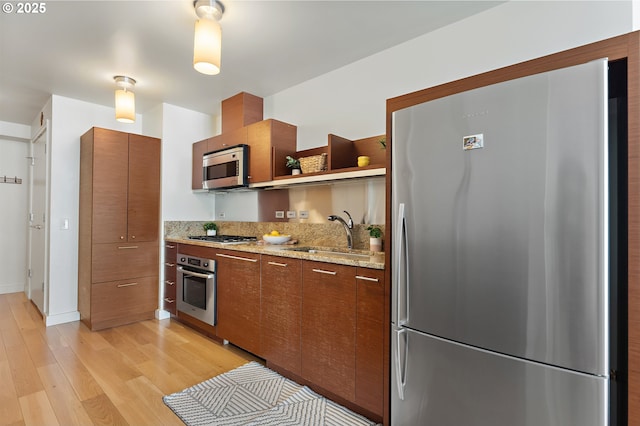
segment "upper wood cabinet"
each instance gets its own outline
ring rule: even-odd
[[[209,142],[209,138],[192,144],[192,190],[203,190],[203,156],[208,150]]]
[[[288,170],[285,165],[285,156],[290,155],[295,155],[297,140],[297,126],[271,119],[263,121],[263,98],[244,92],[243,92],[222,101],[222,134],[194,143],[192,150],[192,190],[203,190],[202,183],[202,158],[205,153],[240,144],[249,144],[249,171],[248,169],[249,184],[272,181],[275,176],[286,175]]]
[[[246,127],[225,133],[197,142],[192,145],[192,190],[203,190],[203,158],[204,154],[221,149],[241,144],[247,144],[247,128]]]
[[[288,155],[294,155],[296,150],[297,136],[297,127],[290,124],[275,120],[270,119],[255,123],[246,127],[247,131],[247,143],[249,146],[249,183],[267,182],[273,180],[274,176],[285,174],[287,170],[285,158]]]
[[[83,148],[92,152],[91,158],[84,159],[91,162],[91,178],[84,179],[81,185],[93,185],[93,207],[91,216],[91,228],[93,243],[132,242],[154,241],[158,239],[159,204],[160,196],[159,186],[160,178],[160,139],[97,128],[82,137]]]
[[[222,101],[221,105],[222,113],[222,134],[239,129],[256,122],[262,121],[263,117],[263,98],[244,92],[238,94]]]

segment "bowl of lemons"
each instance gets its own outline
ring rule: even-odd
[[[268,243],[271,244],[281,244],[285,243],[291,239],[291,235],[286,235],[280,234],[280,232],[276,230],[272,230],[269,234],[264,234],[263,236],[263,240]]]

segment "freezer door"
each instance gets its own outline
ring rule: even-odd
[[[392,332],[392,376],[391,425],[396,426],[434,425],[441,426],[496,426],[500,425],[519,426],[603,426],[608,424],[607,379],[495,354],[412,331],[395,328]]]
[[[608,375],[608,252],[606,116],[607,60],[598,61],[518,79],[438,99],[393,113],[392,166],[392,249],[393,321],[398,325],[502,353],[600,375]]]

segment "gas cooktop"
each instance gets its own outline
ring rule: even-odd
[[[237,244],[248,243],[257,241],[257,237],[245,236],[222,235],[218,235],[212,236],[203,235],[201,236],[188,236],[189,239],[204,241],[214,242],[224,244]]]

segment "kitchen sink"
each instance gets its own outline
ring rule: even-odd
[[[288,251],[305,252],[311,254],[316,254],[324,256],[346,258],[357,260],[369,260],[372,255],[370,254],[358,252],[353,250],[343,249],[333,249],[310,247],[297,247],[293,248],[287,248],[284,250]]]

